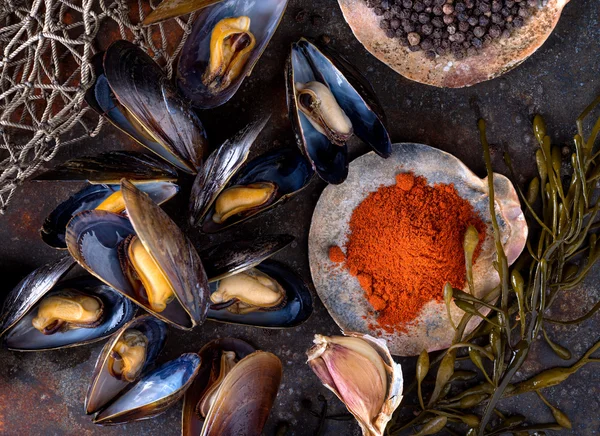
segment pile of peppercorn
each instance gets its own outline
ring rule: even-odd
[[[452,54],[457,60],[477,54],[479,50],[491,44],[494,39],[511,37],[513,29],[520,28],[541,4],[540,0],[365,0],[368,6],[373,9],[375,14],[382,17],[380,25],[389,38],[397,38],[402,45],[407,47],[412,51],[424,51],[427,57],[433,59],[437,56]]]

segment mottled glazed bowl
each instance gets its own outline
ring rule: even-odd
[[[370,329],[369,325],[376,325],[376,316],[357,279],[340,264],[332,262],[328,255],[329,247],[336,245],[344,248],[349,232],[349,222],[353,211],[368,195],[383,185],[394,185],[396,173],[411,172],[427,179],[429,184],[453,184],[461,197],[469,201],[488,227],[481,253],[473,268],[474,276],[475,296],[481,298],[499,284],[499,277],[491,264],[496,258],[489,207],[487,179],[480,179],[456,157],[427,145],[408,143],[393,144],[391,157],[383,161],[373,152],[363,155],[351,163],[348,177],[344,184],[327,186],[320,197],[313,215],[309,237],[309,259],[312,276],[316,291],[336,323],[345,331],[355,331],[383,338],[394,355],[409,356],[417,355],[424,349],[431,351],[447,348],[451,344],[454,332],[449,322],[445,302],[431,301],[425,306],[415,322],[406,326],[408,331],[401,333],[389,333],[380,328]],[[501,239],[509,264],[515,261],[525,246],[528,230],[516,191],[510,181],[502,175],[494,174],[496,213],[501,233]],[[452,303],[452,317],[455,323],[459,322],[464,312]],[[472,318],[465,331],[471,332],[481,320]]]
[[[522,28],[516,29],[510,39],[497,39],[489,46],[481,50],[479,54],[458,61],[452,55],[438,56],[434,59],[428,59],[423,51],[412,52],[406,47],[401,46],[399,40],[388,38],[380,27],[380,18],[366,4],[365,0],[338,0],[345,19],[356,37],[371,54],[405,77],[414,81],[439,87],[459,88],[468,86],[497,77],[518,66],[538,49],[551,34],[559,19],[563,9],[570,0],[548,0],[547,5],[537,11]]]

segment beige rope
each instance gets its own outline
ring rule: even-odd
[[[18,186],[37,171],[40,165],[53,159],[60,148],[97,135],[105,123],[84,102],[85,92],[95,80],[90,61],[97,47],[95,37],[105,28],[115,22],[122,38],[132,40],[148,51],[164,67],[169,79],[173,74],[175,61],[191,30],[194,14],[170,21],[168,25],[178,27],[182,37],[174,47],[169,48],[166,25],[161,23],[144,28],[137,24],[143,21],[148,4],[143,0],[0,0],[0,215],[4,212]],[[131,18],[131,5],[136,3],[134,24]],[[159,0],[150,0],[151,10],[158,4]]]

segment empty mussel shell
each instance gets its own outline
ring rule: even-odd
[[[206,270],[210,272],[210,288],[211,294],[218,292],[223,279],[255,270],[267,276],[274,283],[276,288],[281,288],[284,295],[280,303],[274,307],[251,311],[246,313],[236,313],[225,305],[213,306],[208,313],[208,318],[216,321],[269,328],[284,328],[296,326],[306,321],[311,315],[313,308],[312,298],[309,290],[304,281],[285,265],[268,259],[293,241],[293,237],[286,235],[273,235],[251,240],[241,240],[224,243],[205,250],[201,254]]]
[[[226,0],[202,10],[196,19],[191,33],[183,47],[177,68],[177,82],[184,95],[198,108],[211,108],[224,104],[234,95],[244,80],[251,72],[276,30],[287,6],[288,0]]]
[[[129,220],[123,216],[103,211],[84,211],[72,218],[67,229],[66,242],[70,253],[80,265],[155,316],[181,329],[190,329],[204,321],[208,307],[208,286],[206,276],[199,257],[191,243],[165,212],[146,195],[129,182],[123,180],[121,187]],[[139,287],[130,278],[129,269],[124,267],[124,248],[123,241],[131,242],[131,235],[137,236],[135,244],[141,250],[151,274],[158,273],[155,278],[168,288],[168,294],[160,294],[165,298],[163,307],[153,306],[147,291],[140,293]],[[150,285],[156,284],[151,278]]]
[[[189,221],[191,225],[200,225],[211,206],[230,180],[245,162],[248,156],[251,147],[270,117],[266,117],[256,122],[251,123],[231,138],[227,140],[210,155],[196,177],[190,194],[189,213]]]
[[[144,315],[128,322],[114,335],[101,351],[94,370],[91,383],[88,390],[85,401],[85,410],[87,414],[95,413],[111,401],[131,383],[136,381],[154,365],[156,358],[162,349],[166,340],[167,330],[166,324],[151,315]]]
[[[267,152],[253,159],[236,172],[234,166],[227,166],[225,158],[219,165],[223,170],[213,180],[221,180],[214,184],[197,179],[195,183],[202,183],[213,193],[210,198],[202,201],[202,207],[197,207],[194,198],[191,202],[191,220],[202,225],[201,230],[206,233],[214,233],[250,218],[288,200],[307,186],[313,174],[311,167],[297,150],[288,148],[282,148]],[[202,190],[199,186],[194,188],[192,195],[201,195]],[[203,215],[199,214],[200,211],[205,211]]]
[[[299,147],[309,160],[319,176],[328,183],[337,184],[341,183],[346,179],[348,171],[348,154],[345,142],[352,133],[369,145],[382,157],[388,157],[391,152],[391,142],[385,126],[385,117],[372,89],[364,77],[345,60],[330,50],[324,51],[305,39],[301,39],[292,45],[291,52],[286,65],[286,89],[289,114]]]
[[[93,277],[83,276],[62,282],[49,290],[22,316],[6,334],[5,341],[9,349],[20,351],[37,351],[78,346],[101,340],[111,335],[135,315],[135,306],[113,289]],[[46,329],[44,334],[40,329],[40,322]],[[80,309],[75,313],[71,312],[73,307]]]
[[[149,155],[132,151],[110,151],[94,156],[89,156],[71,159],[37,176],[32,180],[43,181],[88,182],[92,184],[119,184],[121,179],[125,178],[136,183],[146,183],[158,181],[167,182],[177,182],[177,172],[168,164]]]
[[[193,381],[197,374],[201,363],[200,357],[194,353],[187,353],[174,360],[168,362],[144,376],[107,407],[96,415],[93,422],[102,425],[112,425],[152,418],[165,411],[179,400]]]
[[[282,368],[281,361],[273,354],[261,351],[256,351],[239,361],[231,370],[223,381],[217,392],[213,403],[204,422],[200,435],[204,436],[237,435],[260,435],[269,415],[278,391],[282,375]]]
[[[220,362],[224,352],[234,353],[236,363],[255,351],[254,347],[239,339],[233,338],[219,338],[206,344],[198,353],[201,359],[202,365],[195,380],[185,394],[182,416],[182,436],[195,436],[199,435],[203,424],[204,418],[197,414],[198,405],[207,393],[207,389],[219,388],[216,386],[208,386],[218,381],[222,382],[224,378],[220,372]]]
[[[90,185],[75,194],[55,208],[46,219],[40,231],[43,241],[53,248],[66,249],[65,234],[67,225],[71,218],[79,212],[98,208],[118,213],[124,211],[124,203],[120,194],[120,185]],[[140,190],[148,194],[153,201],[160,205],[177,194],[179,187],[173,182],[158,182],[141,183],[137,185]]]
[[[212,5],[223,0],[188,0],[184,1],[178,0],[162,0],[159,4],[143,21],[141,25],[146,26],[164,21],[169,19],[188,14]]]
[[[176,167],[186,172],[195,174],[200,166],[207,143],[206,135],[201,122],[156,62],[139,47],[128,41],[120,40],[111,44],[104,55],[103,66],[105,74],[97,74],[93,107],[100,108],[102,114],[120,129]]]

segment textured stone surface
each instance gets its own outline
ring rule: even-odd
[[[526,62],[503,77],[465,89],[447,90],[416,84],[401,77],[366,52],[347,27],[334,0],[291,0],[282,24],[254,72],[231,101],[220,108],[199,113],[214,147],[260,114],[274,114],[251,155],[282,145],[294,146],[285,106],[283,68],[290,44],[302,35],[317,38],[326,33],[331,39],[331,45],[353,62],[371,80],[387,114],[392,142],[420,142],[452,152],[481,177],[485,172],[475,122],[480,115],[488,120],[490,141],[495,144],[494,164],[496,171],[506,174],[501,151],[510,151],[521,184],[532,173],[534,144],[530,126],[533,113],[540,112],[545,116],[550,134],[557,143],[569,144],[575,131],[574,117],[599,93],[598,54],[600,3],[595,0],[571,0],[548,42]],[[0,433],[10,435],[43,435],[140,434],[165,436],[180,434],[180,407],[175,407],[157,419],[113,428],[96,428],[83,413],[83,400],[101,343],[70,350],[39,353],[15,353],[0,349]],[[162,360],[168,360],[185,351],[196,351],[212,337],[237,336],[278,355],[284,364],[284,379],[265,433],[272,436],[281,422],[289,423],[289,435],[314,435],[318,422],[303,405],[303,400],[310,399],[317,410],[319,393],[330,399],[330,413],[344,413],[344,407],[321,385],[305,363],[305,350],[311,345],[313,333],[336,334],[338,330],[318,299],[311,320],[292,330],[269,330],[210,323],[188,334],[171,330]],[[60,202],[79,189],[81,185],[30,182],[18,190],[6,215],[0,218],[0,297],[25,275],[43,263],[60,255],[42,243],[38,231],[46,215]],[[303,193],[282,207],[233,229],[228,234],[205,238],[194,231],[189,232],[198,249],[227,238],[272,233],[290,233],[298,238],[292,246],[277,256],[310,282],[306,248],[310,218],[323,184],[315,180]],[[600,384],[598,367],[591,364],[558,388],[548,389],[548,398],[572,417],[574,430],[561,434],[594,435],[600,426],[597,415]],[[69,158],[111,149],[136,149],[130,140],[112,128],[103,129],[101,137],[67,147],[46,168]],[[575,357],[580,355],[598,339],[598,316],[574,329],[550,328],[550,335],[559,343],[570,346]],[[570,293],[569,298],[557,305],[553,315],[571,318],[581,314],[599,299],[597,277],[587,285]],[[553,419],[534,395],[505,402],[508,410],[519,411],[542,422]],[[529,374],[539,370],[542,364],[565,365],[541,342],[524,369]],[[166,211],[183,224],[190,181],[185,178],[183,193],[166,206]],[[352,422],[330,421],[324,429],[327,435],[359,435],[359,427]],[[401,359],[408,382],[414,371],[414,359]],[[365,145],[353,140],[350,145],[353,157],[367,152]]]

